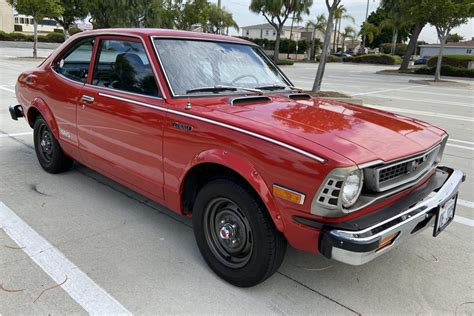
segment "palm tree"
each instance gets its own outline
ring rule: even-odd
[[[346,51],[345,50],[345,40],[348,38],[352,38],[352,40],[354,40],[357,33],[355,29],[354,28],[350,26],[346,26],[344,30],[341,34],[342,40],[342,52]]]
[[[311,41],[311,45],[309,59],[313,60],[315,56],[315,42],[316,32],[318,31],[323,34],[324,34],[326,29],[327,23],[327,19],[325,15],[321,14],[316,17],[316,20],[307,22],[306,26],[307,30],[312,29]]]
[[[399,4],[395,1],[392,5],[390,10],[389,15],[380,25],[380,29],[391,29],[393,33],[392,38],[391,54],[394,55],[395,53],[399,30],[408,26],[407,20],[403,16],[401,11],[400,13],[400,8]],[[383,4],[388,5],[389,1],[383,1]]]
[[[334,13],[335,24],[334,27],[334,35],[333,52],[337,52],[339,40],[339,36],[341,25],[343,19],[348,19],[355,23],[355,19],[351,15],[347,14],[347,9],[343,6],[345,5],[339,5],[336,9]]]
[[[373,42],[376,36],[380,33],[380,29],[375,25],[369,22],[364,22],[360,31],[360,35],[362,35],[366,37],[369,44]]]

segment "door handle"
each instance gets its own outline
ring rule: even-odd
[[[90,103],[94,102],[94,97],[89,96],[85,95],[82,95],[82,101],[85,102]]]

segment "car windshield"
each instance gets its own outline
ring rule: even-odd
[[[276,87],[267,90],[285,89],[289,84],[274,65],[267,59],[259,48],[253,46],[223,42],[206,41],[182,39],[163,39],[155,39],[155,45],[173,93],[179,95],[196,94],[196,89],[201,94],[208,94],[229,93],[230,89],[222,89],[222,86],[240,88],[261,88]],[[236,89],[236,91],[242,92],[242,89]]]

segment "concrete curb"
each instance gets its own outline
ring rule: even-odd
[[[455,87],[470,87],[471,85],[472,84],[453,81],[443,81],[437,82],[430,80],[409,80],[409,83],[419,84],[423,85],[436,86]]]

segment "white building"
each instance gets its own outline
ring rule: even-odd
[[[447,43],[443,51],[443,55],[474,55],[474,38],[468,41],[454,42]],[[440,44],[428,44],[426,45],[420,45],[420,56],[427,57],[434,56],[439,54]]]
[[[34,33],[33,21],[33,17],[21,14],[14,14],[14,21],[15,25],[21,26],[21,32],[28,33]],[[38,32],[43,33],[54,32],[54,29],[62,29],[62,27],[53,19],[46,18],[39,22],[38,23]]]
[[[267,23],[261,24],[242,27],[242,36],[247,37],[253,39],[261,39],[276,40],[276,32],[275,28],[271,25]],[[301,26],[293,26],[293,29],[291,31],[291,26],[284,26],[281,33],[281,39],[290,39],[290,34],[292,40],[299,41],[302,37],[302,33],[305,32],[305,28]]]

